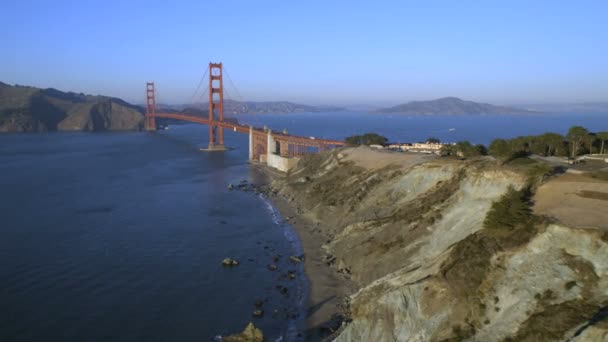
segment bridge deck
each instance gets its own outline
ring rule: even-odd
[[[156,113],[153,117],[166,118],[191,122],[229,129],[237,132],[249,134],[250,126],[237,124],[225,121],[210,120],[206,118],[195,116],[173,113]],[[342,146],[346,144],[343,141],[305,137],[273,132],[274,139],[297,145],[314,147],[335,146]],[[262,135],[266,136],[267,132],[261,128],[253,127],[253,135],[263,136]]]

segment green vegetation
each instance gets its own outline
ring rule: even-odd
[[[429,138],[425,141],[428,143],[430,143],[437,144],[441,142],[440,139],[432,137]]]
[[[512,229],[519,226],[528,224],[531,220],[533,216],[530,207],[530,192],[528,188],[523,189],[518,191],[511,187],[507,191],[501,198],[499,201],[494,202],[484,221],[484,227],[491,229]]]
[[[441,150],[441,154],[445,156],[455,156],[467,158],[475,157],[480,156],[487,155],[487,150],[485,146],[481,144],[473,145],[468,141],[460,141],[453,145],[446,145],[442,146]]]
[[[597,138],[600,142],[600,154],[604,154],[605,152],[605,144],[607,140],[608,142],[608,132],[600,132],[596,133],[596,135]]]
[[[536,154],[544,156],[558,156],[575,158],[578,155],[586,153],[604,153],[606,144],[608,140],[608,132],[590,133],[586,128],[579,126],[574,126],[570,128],[566,137],[556,133],[546,133],[534,136],[522,136],[511,139],[496,139],[491,142],[488,149],[488,153],[504,163],[507,163],[518,158],[525,157],[531,154]]]
[[[375,144],[380,145],[384,145],[389,141],[386,137],[379,135],[375,133],[366,133],[363,135],[356,135],[347,137],[345,140],[346,143],[351,146],[366,145],[373,145]]]
[[[574,126],[569,129],[567,136],[571,150],[570,157],[573,158],[577,155],[579,150],[588,139],[589,132],[586,128],[579,126]]]

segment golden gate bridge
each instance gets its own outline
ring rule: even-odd
[[[199,116],[177,112],[157,111],[155,82],[146,82],[146,102],[145,129],[152,132],[157,129],[156,118],[164,118],[197,123],[209,126],[209,143],[207,151],[222,151],[226,150],[224,143],[224,128],[236,132],[249,134],[249,160],[265,163],[273,166],[290,164],[289,159],[303,154],[318,152],[345,145],[342,141],[292,135],[285,133],[273,132],[269,129],[240,124],[224,120],[224,84],[222,63],[209,63],[208,78],[208,117]],[[290,169],[287,165],[284,169]]]

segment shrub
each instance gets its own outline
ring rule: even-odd
[[[510,229],[529,223],[533,216],[531,211],[529,202],[530,194],[529,189],[516,190],[511,186],[504,195],[498,201],[494,202],[484,221],[484,227],[491,229]]]

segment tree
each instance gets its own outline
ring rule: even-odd
[[[440,139],[432,137],[431,137],[426,140],[427,143],[438,144],[441,142]]]
[[[546,133],[540,136],[547,148],[546,156],[556,155],[563,146],[565,140],[563,136],[559,134],[555,133]]]
[[[488,153],[496,158],[504,161],[510,158],[512,154],[512,152],[508,142],[503,139],[495,139],[490,144],[488,149]]]
[[[579,148],[584,144],[585,140],[589,133],[587,129],[581,126],[572,126],[569,130],[567,135],[567,139],[571,147],[571,153],[570,155],[572,159],[578,154]]]
[[[519,154],[524,155],[522,154],[527,154],[529,150],[529,138],[524,136],[520,136],[509,140],[510,146],[511,144],[511,149],[513,154]]]
[[[529,203],[530,194],[528,189],[516,190],[510,186],[506,193],[501,197],[499,201],[494,202],[484,221],[484,227],[492,229],[512,229],[518,226],[529,222],[532,217],[532,212]]]
[[[593,147],[596,142],[599,142],[595,133],[589,133],[584,139],[584,145],[588,146],[588,153],[591,154],[593,153]]]
[[[457,153],[455,145],[450,144],[446,144],[441,147],[440,152],[442,156],[455,156]]]
[[[483,147],[483,151],[480,151],[479,145],[475,146],[474,146],[468,141],[461,141],[456,143],[455,148],[458,154],[461,156],[466,158],[478,156],[482,155],[482,152],[485,151],[485,147]]]
[[[348,145],[353,146],[357,146],[362,144],[361,135],[353,135],[355,136],[350,136],[345,138],[345,143]]]
[[[601,141],[600,154],[604,154],[604,152],[605,142],[608,141],[608,132],[600,132],[596,133],[597,138]]]
[[[345,138],[345,142],[349,145],[353,146],[362,145],[372,145],[376,144],[378,145],[382,145],[386,144],[389,140],[385,137],[374,133],[366,133],[363,135],[356,135]]]
[[[478,144],[474,147],[475,149],[479,155],[483,155],[484,156],[488,154],[488,151],[484,144]]]

